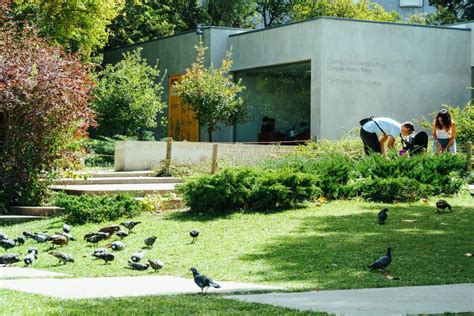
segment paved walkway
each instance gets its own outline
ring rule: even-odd
[[[192,293],[199,293],[200,289],[197,287],[192,279],[187,279],[171,276],[139,276],[84,278],[39,279],[20,279],[0,280],[0,288],[15,290],[36,294],[40,294],[65,299],[98,298],[135,296],[185,294]],[[231,282],[218,282],[221,286],[220,290],[212,288],[207,292],[222,293],[241,291],[270,290],[278,290],[278,288],[251,284]]]
[[[436,314],[448,312],[454,313],[467,312],[474,312],[474,284],[458,284],[454,285],[401,287],[370,289],[343,290],[291,293],[276,293],[249,295],[239,295],[225,296],[229,298],[249,302],[268,304],[301,310],[307,310],[325,312],[338,315],[396,315],[419,314]]]
[[[65,274],[59,273],[42,270],[30,268],[12,267],[0,267],[0,279],[17,278],[36,278],[49,277],[68,276]],[[0,281],[0,288],[2,285],[2,281]]]

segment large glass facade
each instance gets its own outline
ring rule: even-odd
[[[310,138],[311,78],[311,65],[309,61],[304,63],[290,64],[248,70],[237,72],[234,75],[237,80],[241,79],[243,84],[247,87],[246,91],[250,105],[251,113],[247,124],[236,125],[235,136],[237,142],[258,142],[306,140]]]

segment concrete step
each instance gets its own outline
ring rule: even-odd
[[[155,173],[153,170],[141,171],[121,171],[117,172],[108,168],[107,170],[86,170],[78,172],[73,172],[77,177],[84,178],[102,178],[117,177],[121,178],[128,177],[153,177]]]
[[[474,195],[474,184],[470,184],[472,185],[469,185],[469,188],[471,195]]]
[[[173,192],[175,192],[176,183],[153,183],[149,184],[107,184],[85,185],[54,185],[49,188],[58,191],[63,191],[68,194],[75,195],[87,194],[88,195],[110,195],[124,193],[129,193],[141,195],[152,194],[163,194]]]
[[[102,177],[80,178],[65,178],[55,181],[55,185],[87,185],[110,184],[148,184],[171,183],[180,183],[183,181],[179,178],[173,177],[153,177],[149,176],[139,177],[117,177]]]
[[[41,217],[59,215],[60,213],[64,211],[64,209],[59,207],[51,206],[11,206],[10,209],[9,214],[11,215],[30,216],[43,216]]]
[[[38,216],[18,215],[0,215],[0,224],[11,224],[18,223],[35,220],[45,219],[48,217],[42,216]]]

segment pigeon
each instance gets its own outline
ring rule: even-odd
[[[447,207],[451,213],[452,211],[452,209],[450,204],[445,200],[439,199],[436,203],[437,212],[440,213],[440,209],[444,211]]]
[[[0,240],[10,239],[9,238],[9,236],[7,234],[1,233],[0,234]]]
[[[104,248],[99,248],[95,250],[94,251],[92,255],[95,256],[96,254],[103,253],[108,253],[109,251],[108,249]]]
[[[24,237],[20,236],[15,239],[13,240],[15,241],[17,245],[23,245],[26,241]]]
[[[144,240],[145,246],[149,248],[152,248],[157,238],[156,236],[151,236],[153,237],[149,237]]]
[[[72,236],[72,234],[65,232],[60,233],[58,234],[61,235],[66,236],[69,240],[73,241],[77,240]]]
[[[97,245],[97,243],[108,238],[109,236],[109,234],[101,232],[97,233],[94,233],[88,234],[85,236],[85,240],[90,243]]]
[[[117,232],[116,235],[122,239],[125,237],[127,237],[129,235],[128,232],[121,230]]]
[[[389,248],[387,248],[386,254],[375,261],[375,262],[368,266],[369,269],[374,270],[383,270],[391,263],[392,259],[392,250],[389,246]]]
[[[131,258],[132,262],[138,262],[142,260],[146,253],[145,251],[142,251],[132,254]]]
[[[115,251],[120,251],[124,249],[126,245],[121,241],[116,241],[108,245],[106,245],[106,247],[110,247],[111,248]]]
[[[0,247],[1,247],[5,250],[7,250],[15,247],[16,246],[16,242],[14,240],[8,239],[2,239],[4,240],[0,240]]]
[[[115,257],[114,254],[107,252],[99,252],[99,253],[92,255],[97,259],[99,259],[104,261],[104,264],[107,264],[109,262],[114,261]]]
[[[148,269],[150,265],[147,263],[148,264],[143,264],[136,262],[131,262],[129,261],[128,263],[130,267],[132,270],[136,270],[143,271]]]
[[[42,243],[47,242],[50,238],[50,236],[48,234],[44,233],[34,233],[32,237],[30,237],[39,243]]]
[[[65,264],[69,262],[74,262],[74,259],[69,255],[65,253],[59,252],[49,252],[49,254],[55,257],[59,260],[59,263],[63,263]]]
[[[388,214],[387,216],[388,208],[385,208],[379,212],[378,215],[378,221],[379,225],[381,225],[385,224],[385,222],[388,216]]]
[[[22,235],[26,238],[33,238],[33,234],[29,231],[23,231]]]
[[[68,244],[69,240],[70,239],[66,236],[61,234],[57,235],[52,235],[50,239],[53,248],[55,244],[56,245],[63,246]]]
[[[111,236],[117,232],[121,230],[120,229],[119,225],[113,225],[111,226],[102,228],[97,232],[102,233],[106,233],[110,236]]]
[[[190,235],[193,239],[191,243],[194,244],[197,239],[200,233],[200,231],[196,229],[194,229],[190,231]]]
[[[149,265],[153,268],[155,272],[163,268],[164,266],[164,265],[160,260],[156,259],[149,259],[148,261]]]
[[[18,254],[14,253],[15,254],[7,254],[0,256],[0,264],[5,265],[10,265],[12,264],[20,261],[19,257],[22,255]]]
[[[73,228],[69,225],[65,223],[63,225],[63,232],[68,233],[70,233],[72,229]]]
[[[206,289],[210,287],[218,288],[222,287],[221,286],[208,277],[199,273],[196,268],[195,269],[194,267],[189,270],[193,272],[194,281],[201,289],[201,293],[203,293],[204,289]]]
[[[31,265],[37,258],[38,250],[35,248],[32,247],[28,249],[28,254],[23,258],[23,262],[24,262],[26,266]]]
[[[128,222],[123,222],[120,224],[129,230],[129,233],[131,233],[134,227],[142,222],[138,221],[130,221]]]

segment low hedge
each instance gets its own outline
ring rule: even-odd
[[[141,210],[141,206],[140,202],[136,200],[134,196],[126,194],[121,194],[109,196],[100,196],[88,195],[72,196],[61,192],[56,194],[54,198],[54,205],[56,206],[65,208],[67,216],[67,221],[72,224],[83,224],[87,222],[97,222],[111,221],[125,216],[130,217],[138,215]]]
[[[283,170],[277,171],[263,170],[248,168],[237,168],[233,169],[226,169],[215,175],[204,175],[189,180],[177,189],[183,194],[183,198],[192,211],[198,212],[217,213],[226,211],[247,210],[265,211],[291,207],[295,206],[307,200],[313,199],[322,192],[315,185],[316,179],[313,175],[298,173],[289,173]]]

